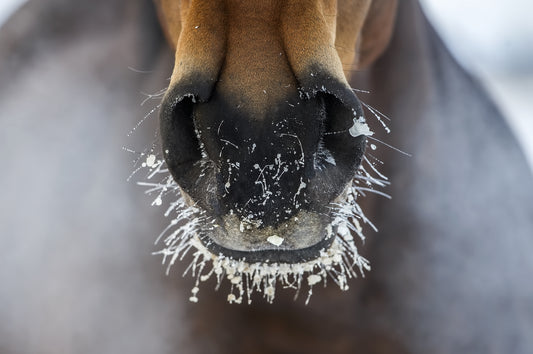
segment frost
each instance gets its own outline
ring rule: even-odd
[[[330,151],[326,148],[323,137],[320,138],[317,149],[313,157],[314,170],[322,170],[326,167],[325,163],[336,166],[336,161]]]
[[[331,204],[330,208],[333,221],[327,228],[327,238],[335,237],[330,247],[322,249],[316,259],[294,264],[261,262],[252,264],[243,259],[236,259],[220,254],[213,254],[199,238],[218,226],[205,212],[196,207],[187,204],[181,194],[181,190],[171,177],[163,160],[156,158],[152,167],[144,167],[148,172],[148,181],[137,183],[148,188],[147,194],[157,194],[156,200],[170,198],[170,204],[164,215],[170,218],[169,224],[157,238],[156,243],[162,242],[164,248],[154,253],[162,256],[162,263],[167,265],[167,274],[172,266],[187,255],[192,259],[182,275],[190,274],[196,279],[189,300],[195,303],[199,301],[200,284],[212,279],[216,281],[216,290],[225,282],[229,282],[230,290],[226,300],[230,303],[252,303],[253,293],[261,293],[267,302],[272,303],[279,288],[294,289],[296,299],[304,287],[308,287],[305,303],[308,303],[313,292],[313,287],[322,282],[326,286],[328,278],[343,291],[349,289],[348,281],[359,276],[370,270],[369,262],[359,254],[353,234],[364,240],[362,223],[376,228],[366,217],[356,201],[357,196],[370,192],[385,195],[381,192],[373,189],[373,185],[381,187],[388,185],[386,177],[379,173],[373,164],[365,156],[363,165],[357,170],[357,174],[347,188],[342,201]],[[278,247],[285,239],[276,235],[272,235],[266,240]],[[160,182],[150,181],[157,176],[163,176]],[[306,183],[301,180],[301,187]],[[245,229],[244,223],[240,229]]]
[[[383,127],[386,132],[390,134],[391,131],[387,124],[385,123],[384,119],[390,121],[390,118],[378,110],[371,106],[363,102],[361,102],[372,114],[380,123]]]
[[[284,239],[276,235],[275,235],[268,237],[267,240],[270,243],[278,247],[283,243]]]
[[[319,275],[313,274],[309,276],[308,275],[307,281],[309,286],[312,286],[320,282],[322,279]]]
[[[366,123],[363,117],[359,118],[361,119],[353,118],[353,124],[351,128],[349,130],[350,135],[353,137],[357,137],[363,135],[367,136],[371,136],[374,134],[370,129]]]
[[[152,205],[158,206],[162,205],[162,201],[161,196],[158,195],[156,199],[152,202]]]
[[[333,238],[331,245],[321,250],[317,258],[305,262],[292,264],[267,262],[251,263],[243,259],[236,259],[220,254],[213,254],[204,244],[202,240],[219,225],[202,210],[185,202],[181,189],[172,178],[162,157],[155,154],[143,154],[146,158],[139,162],[140,166],[134,172],[142,171],[146,172],[145,180],[137,183],[147,188],[146,193],[155,196],[151,205],[161,205],[168,203],[164,215],[170,219],[168,225],[157,238],[156,243],[161,244],[161,249],[154,253],[162,256],[162,262],[167,266],[167,275],[173,264],[186,258],[190,261],[182,275],[190,275],[196,279],[189,300],[195,303],[199,301],[200,284],[214,279],[218,290],[223,282],[231,286],[226,298],[229,303],[252,303],[254,293],[261,294],[267,302],[273,303],[278,289],[291,289],[295,291],[295,300],[302,291],[308,290],[305,304],[309,302],[314,285],[332,283],[344,291],[349,289],[349,280],[361,276],[370,269],[369,262],[359,254],[356,242],[365,241],[364,226],[367,225],[376,230],[375,226],[367,219],[356,200],[370,192],[388,197],[388,195],[374,188],[389,185],[388,179],[379,172],[376,166],[382,162],[372,157],[364,156],[362,165],[357,170],[353,180],[347,187],[342,197],[329,206],[329,215],[333,221],[326,228],[326,239]],[[299,137],[291,134],[280,134],[295,139],[298,143],[301,151],[296,150],[295,159],[291,162],[282,160],[282,156],[278,155],[271,165],[261,166],[257,163],[253,166],[258,172],[257,184],[264,188],[264,198],[268,200],[271,183],[266,181],[265,174],[268,170],[273,181],[279,180],[283,174],[286,163],[293,163],[300,168],[304,168],[304,153]],[[349,131],[352,136],[373,135],[364,119],[354,119],[354,124]],[[272,244],[279,247],[285,241],[281,236],[273,235],[266,240]],[[325,152],[320,157],[320,162],[335,164],[335,160]],[[295,195],[305,192],[308,182],[301,179]],[[229,141],[222,141],[226,147],[240,149],[237,145]],[[231,188],[232,171],[229,171],[225,187]],[[249,221],[245,220],[239,227],[241,232],[248,228]],[[236,172],[240,166],[229,164]],[[255,150],[257,145],[253,144],[251,150]]]
[[[293,198],[293,200],[294,204],[298,207],[299,205],[296,200],[297,200],[297,198],[300,194],[302,190],[304,190],[307,185],[303,180],[303,178],[300,178],[300,184],[297,191],[296,192]]]
[[[152,154],[149,154],[145,162],[147,167],[153,167],[155,163],[156,159],[156,156]]]

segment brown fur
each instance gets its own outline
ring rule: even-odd
[[[176,59],[170,87],[186,75],[197,70],[215,74],[221,65],[225,66],[220,82],[222,90],[233,96],[238,95],[244,108],[250,111],[266,110],[272,103],[283,99],[296,83],[294,78],[312,63],[319,63],[339,80],[346,83],[353,72],[370,64],[384,51],[391,35],[396,7],[396,1],[384,0],[322,0],[264,1],[220,0],[206,2],[190,1],[158,0],[156,3],[160,19],[169,42],[176,50]]]

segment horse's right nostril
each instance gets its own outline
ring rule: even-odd
[[[160,131],[162,142],[163,155],[170,173],[183,192],[187,193],[197,205],[206,210],[218,210],[217,201],[212,192],[207,194],[206,190],[211,190],[215,183],[214,167],[212,161],[207,157],[194,120],[194,111],[199,102],[208,100],[212,89],[212,80],[201,80],[202,75],[195,75],[189,80],[177,83],[168,90],[163,100],[160,112]]]
[[[192,115],[194,100],[194,96],[177,96],[167,95],[162,105],[160,116],[160,129],[162,140],[162,144],[165,160],[174,178],[180,185],[187,184],[184,177],[187,173],[201,157],[200,144],[195,134],[195,129]]]

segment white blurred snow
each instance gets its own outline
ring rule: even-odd
[[[533,12],[533,0],[490,1],[484,0],[420,0],[426,13],[458,60],[471,72],[482,79],[491,94],[507,117],[512,128],[526,151],[531,167],[533,167],[533,22],[530,17]]]
[[[11,14],[23,4],[25,0],[1,0],[0,3],[0,26],[4,23]]]

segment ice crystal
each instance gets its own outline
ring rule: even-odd
[[[154,254],[162,255],[162,263],[167,265],[167,274],[177,260],[192,259],[182,275],[192,275],[196,279],[189,300],[194,303],[198,302],[201,283],[215,278],[217,291],[223,282],[230,284],[230,290],[226,300],[231,303],[252,303],[253,293],[259,293],[271,304],[274,300],[279,287],[295,290],[295,300],[303,289],[307,289],[306,304],[310,301],[314,286],[322,283],[325,287],[329,279],[343,291],[349,288],[348,281],[359,276],[370,270],[369,262],[358,253],[355,236],[363,243],[365,239],[362,224],[377,230],[375,226],[367,219],[357,201],[358,197],[373,193],[391,198],[376,188],[389,185],[388,179],[377,170],[376,165],[383,163],[369,154],[365,155],[362,163],[340,201],[330,204],[332,222],[327,228],[330,237],[335,237],[330,246],[321,250],[317,258],[299,263],[248,262],[244,259],[236,259],[220,254],[213,254],[200,240],[219,225],[202,210],[187,203],[180,188],[170,174],[162,156],[155,153],[155,143],[148,151],[138,154],[137,167],[128,179],[145,171],[144,180],[136,183],[146,188],[145,193],[154,197],[152,205],[157,207],[169,203],[164,215],[169,219],[169,224],[157,238],[155,244],[162,244],[162,248]],[[403,152],[375,138],[362,116],[358,118],[354,110],[353,126],[347,131],[354,137],[364,135],[368,138],[395,150]],[[314,168],[321,170],[337,163],[322,141],[314,159]],[[362,103],[379,122],[388,134],[390,130],[384,120],[391,120],[375,108]],[[255,167],[264,178],[265,167],[277,168],[277,177],[286,172],[278,155],[273,165]],[[296,139],[300,146],[301,159],[294,161],[298,168],[303,167],[304,161],[303,148],[297,135],[282,133],[287,137]],[[210,165],[198,131],[196,132],[201,144],[203,175]],[[285,240],[274,234],[267,241],[279,247]],[[158,104],[130,131],[130,136],[161,104]],[[256,183],[261,184],[266,195],[269,187],[265,179],[258,178]],[[228,140],[223,140],[225,146],[240,148]],[[307,186],[301,179],[297,194]],[[231,171],[229,171],[226,192],[231,186]],[[248,149],[251,154],[257,146],[254,142]],[[159,98],[163,91],[148,98]],[[241,222],[241,232],[248,226]],[[370,144],[371,150],[377,150],[376,145]],[[216,132],[220,134],[221,122]],[[309,96],[301,90],[301,96]],[[240,166],[229,164],[236,169]]]
[[[226,300],[231,303],[252,303],[253,293],[259,293],[271,304],[274,300],[279,287],[293,289],[296,299],[303,288],[307,289],[306,305],[309,301],[315,285],[322,283],[325,287],[329,279],[342,290],[347,290],[349,279],[364,276],[364,272],[370,270],[369,262],[359,254],[353,234],[364,241],[362,224],[366,224],[375,229],[374,225],[366,218],[357,201],[358,196],[370,191],[387,196],[373,187],[377,186],[382,187],[388,184],[387,178],[381,174],[366,156],[354,179],[346,189],[342,201],[330,205],[332,220],[329,231],[336,230],[335,238],[329,247],[321,250],[318,258],[301,263],[271,263],[267,262],[251,263],[243,259],[236,259],[220,254],[214,254],[202,243],[201,237],[219,225],[202,210],[187,204],[180,188],[170,175],[163,158],[150,153],[145,155],[140,169],[146,171],[146,180],[137,184],[147,188],[146,193],[155,197],[151,205],[160,206],[165,200],[170,203],[164,214],[170,219],[169,224],[157,238],[156,244],[162,243],[162,249],[154,253],[162,256],[162,263],[167,265],[167,273],[177,260],[192,259],[182,275],[191,274],[195,279],[195,285],[191,291],[190,302],[198,302],[201,283],[215,278],[217,290],[226,280],[230,285],[230,291]],[[281,245],[283,238],[277,236],[268,241],[275,245]]]

